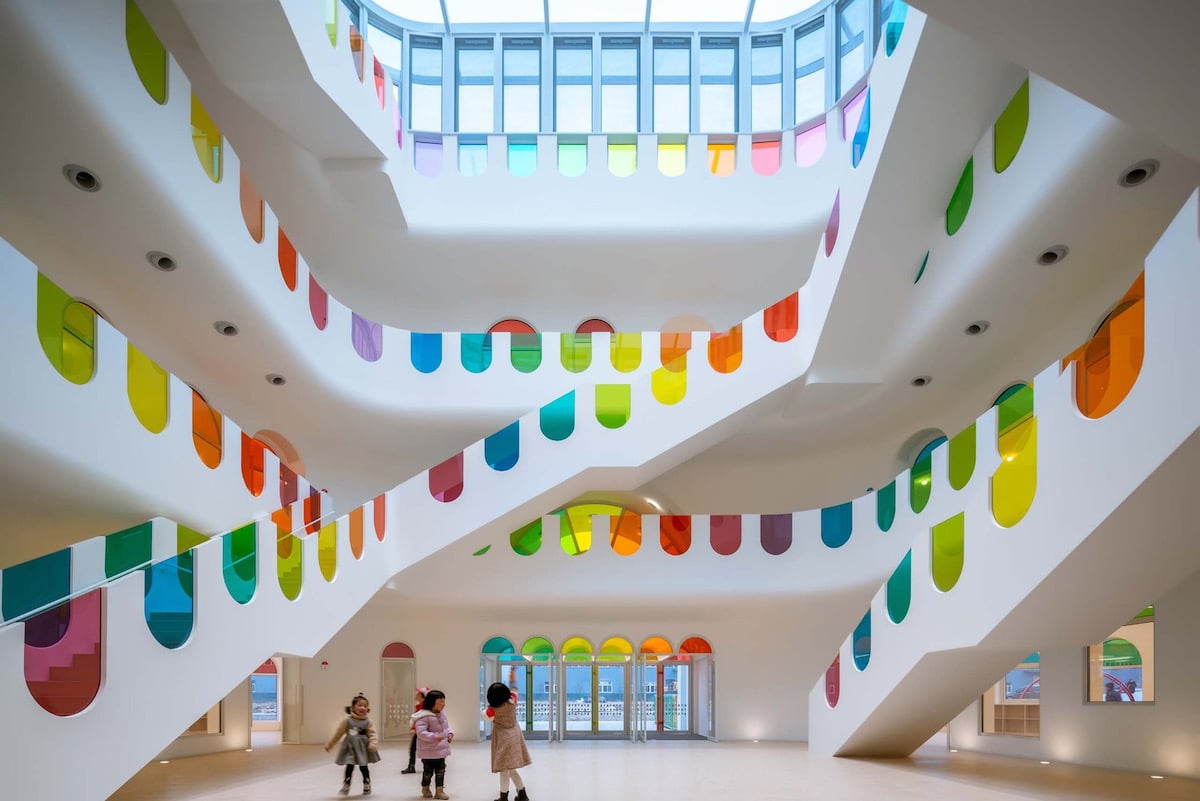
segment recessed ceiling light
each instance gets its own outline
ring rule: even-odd
[[[971,323],[964,328],[964,333],[970,336],[977,336],[987,331],[991,324],[985,320],[980,320]]]
[[[287,380],[284,376],[277,374],[267,374],[265,377],[267,382],[274,386],[282,386],[286,384]]]
[[[75,164],[68,164],[63,167],[63,174],[70,183],[80,190],[91,193],[101,190],[101,184],[100,180],[95,173],[85,167]]]
[[[218,321],[213,324],[215,330],[222,335],[230,337],[235,336],[240,332],[236,325],[227,321]]]
[[[1124,187],[1135,187],[1145,183],[1153,177],[1160,167],[1159,161],[1152,159],[1146,159],[1128,167],[1121,175],[1119,179],[1119,184]]]
[[[950,753],[958,753],[958,749],[949,749],[950,751]]]
[[[918,376],[911,380],[911,385],[915,387],[923,387],[929,385],[932,381],[932,377],[921,375],[923,376]]]
[[[161,760],[160,759],[159,764],[169,764],[170,760]]]
[[[1039,762],[1041,763],[1039,764],[1046,765],[1052,764],[1048,761],[1043,760]]]
[[[1150,778],[1153,779],[1162,779],[1165,777],[1161,775],[1151,775]]]
[[[146,254],[147,261],[156,269],[160,271],[167,272],[173,271],[177,268],[177,264],[172,257],[164,253],[157,251],[151,251]]]
[[[1063,260],[1069,252],[1069,248],[1064,245],[1057,245],[1046,249],[1037,256],[1036,260],[1039,265],[1045,266],[1049,266],[1057,264]]]

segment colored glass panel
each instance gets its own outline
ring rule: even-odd
[[[1029,82],[1027,78],[1014,95],[995,123],[993,134],[994,169],[996,173],[1003,173],[1015,159],[1023,142],[1028,126],[1030,109],[1029,92]]]
[[[291,601],[295,601],[300,595],[303,579],[303,561],[301,541],[286,531],[280,530],[277,534],[277,555],[276,564],[277,576],[280,588],[284,597]]]
[[[925,255],[914,279],[914,285],[920,281],[928,265],[930,254],[929,250]]]
[[[708,146],[708,155],[709,169],[712,174],[719,177],[727,177],[733,175],[736,169],[736,143],[710,142]]]
[[[463,368],[469,372],[478,374],[487,370],[492,362],[492,339],[490,334],[472,334],[462,333],[460,337],[460,358]]]
[[[1087,417],[1098,420],[1118,407],[1132,389],[1139,375],[1144,358],[1144,329],[1145,325],[1144,274],[1141,274],[1114,310],[1103,322],[1091,340],[1064,359],[1063,366],[1075,362],[1075,398],[1077,407]]]
[[[638,647],[638,654],[665,656],[673,654],[674,650],[669,641],[661,637],[649,637]]]
[[[742,517],[738,515],[710,515],[710,543],[713,550],[718,554],[724,556],[732,555],[740,548],[742,535]]]
[[[255,497],[261,496],[265,485],[265,444],[241,432],[241,467],[244,483],[248,491]]]
[[[613,637],[603,642],[599,650],[598,661],[624,662],[628,656],[633,654],[633,645],[623,638],[617,637]]]
[[[160,367],[129,342],[127,346],[127,393],[131,408],[139,422],[151,433],[158,434],[164,430],[168,421],[169,395],[169,377],[167,371]]]
[[[150,521],[136,526],[107,535],[105,539],[105,577],[111,579],[135,569],[143,567],[150,563],[152,556],[152,526]]]
[[[580,323],[575,332],[577,334],[583,334],[606,333],[611,334],[615,333],[613,326],[605,320],[598,318],[591,318]]]
[[[867,90],[866,86],[842,107],[842,138],[847,141],[851,140],[853,132],[857,130],[859,121],[864,111]]]
[[[415,654],[412,647],[402,642],[393,642],[386,645],[381,653],[381,659],[415,659]]]
[[[383,352],[383,336],[382,325],[371,321],[357,314],[352,312],[351,317],[351,338],[354,349],[363,360],[370,362],[378,361],[381,357]]]
[[[542,361],[542,346],[541,335],[536,333],[515,333],[510,335],[510,361],[514,369],[522,373],[532,373],[539,367]]]
[[[751,153],[751,161],[753,170],[759,175],[770,176],[777,173],[781,165],[781,155],[782,147],[780,139],[770,139],[752,142]]]
[[[1037,437],[1037,419],[1030,417],[999,437],[997,446],[1003,460],[992,476],[991,485],[992,510],[996,522],[1003,527],[1010,527],[1021,521],[1031,506],[1036,493],[1037,473],[1036,443]]]
[[[443,166],[443,144],[440,138],[435,140],[422,137],[415,139],[413,148],[414,156],[414,166],[417,173],[427,177],[435,177],[441,174]]]
[[[386,493],[375,497],[372,504],[373,516],[373,523],[377,539],[380,542],[384,541],[386,534]]]
[[[364,53],[363,49],[364,45],[362,36],[355,25],[351,23],[348,27],[350,50],[352,60],[358,79],[362,82],[364,78]]]
[[[869,139],[871,120],[871,94],[868,86],[860,115],[857,121],[851,144],[852,167],[857,168],[861,162]]]
[[[542,542],[542,535],[543,531],[541,518],[539,518],[514,531],[510,535],[510,544],[513,551],[519,555],[526,556],[534,554],[540,549]]]
[[[946,437],[938,437],[923,448],[918,455],[910,471],[910,505],[913,512],[919,514],[926,506],[932,493],[932,454],[935,449],[946,441]]]
[[[43,351],[54,368],[70,382],[81,385],[91,380],[95,369],[96,324],[94,311],[84,304],[74,301],[69,295],[39,272],[37,283],[37,332]]]
[[[295,472],[281,462],[280,467],[280,502],[284,507],[294,503],[299,499],[298,478]]]
[[[435,466],[428,471],[428,482],[430,494],[437,500],[444,503],[452,502],[458,499],[463,491],[464,483],[464,454],[460,452],[440,464]]]
[[[431,374],[440,367],[442,360],[442,333],[430,333],[410,332],[410,360],[414,368],[424,374]]]
[[[386,108],[386,99],[388,82],[385,68],[378,58],[373,58],[373,73],[375,92],[381,109]]]
[[[836,506],[821,508],[821,538],[824,545],[829,548],[840,548],[848,542],[852,534],[853,518],[852,503],[848,502]]]
[[[640,549],[642,541],[642,516],[627,509],[621,511],[618,515],[610,516],[610,545],[613,551],[619,555],[626,556],[632,555]]]
[[[508,146],[507,155],[509,173],[514,177],[527,177],[535,172],[537,165],[537,146],[535,142],[510,142]]]
[[[526,640],[521,647],[520,653],[525,656],[535,657],[534,661],[548,661],[554,654],[554,648],[551,642],[543,637],[533,637]]]
[[[950,439],[948,448],[949,474],[949,480],[951,487],[955,490],[962,490],[968,483],[972,477],[976,459],[976,433],[975,424],[973,423],[954,437]]]
[[[478,177],[486,171],[488,160],[488,146],[486,141],[477,142],[473,141],[460,141],[458,147],[458,169],[461,176],[468,177]]]
[[[896,483],[894,481],[876,491],[876,519],[878,528],[883,532],[887,532],[894,523],[896,510]]]
[[[700,637],[688,637],[681,642],[678,649],[678,654],[710,654],[714,651],[708,641]]]
[[[315,488],[310,487],[308,495],[304,500],[303,505],[303,520],[307,533],[312,534],[317,533],[322,515],[322,494]]]
[[[364,554],[365,536],[365,506],[358,506],[349,513],[349,543],[354,560],[360,560]]]
[[[851,639],[852,658],[857,671],[864,671],[870,662],[871,654],[871,613],[869,609],[854,630]]]
[[[737,370],[741,365],[743,357],[743,325],[739,323],[727,331],[719,333],[715,332],[711,334],[708,345],[708,360],[713,369],[718,373],[729,374]]]
[[[824,677],[825,697],[827,705],[831,708],[836,708],[840,697],[840,656],[839,654],[827,670]]]
[[[587,143],[558,143],[558,166],[560,174],[564,177],[578,177],[586,172],[588,157]]]
[[[258,243],[262,243],[264,236],[264,203],[262,197],[250,181],[243,166],[240,170],[239,183],[239,191],[240,207],[244,223],[251,238]]]
[[[687,366],[687,355],[692,346],[692,333],[662,333],[660,337],[660,360],[663,367],[670,371],[679,372],[685,371]]]
[[[888,580],[885,588],[886,605],[889,619],[895,624],[899,624],[906,618],[911,605],[912,583],[912,553],[910,549],[906,554]]]
[[[608,164],[610,173],[618,177],[626,177],[633,174],[636,170],[637,164],[637,144],[609,143],[608,147]]]
[[[494,470],[500,472],[507,471],[516,465],[519,459],[520,450],[519,439],[519,421],[515,421],[494,434],[484,438],[484,450],[485,462]]]
[[[58,615],[67,622],[64,635],[47,648],[26,644],[24,651],[24,675],[29,693],[42,708],[55,715],[64,717],[78,714],[90,706],[100,689],[102,657],[102,618],[101,590],[97,589],[70,601]]]
[[[685,173],[687,157],[685,143],[658,143],[658,168],[661,174],[668,177],[676,177]]]
[[[295,291],[297,284],[297,252],[281,226],[278,230],[278,259],[281,275],[289,291]]]
[[[827,127],[825,123],[821,124],[797,133],[795,139],[795,159],[797,166],[803,168],[813,166],[819,162],[825,151]]]
[[[690,515],[662,515],[659,520],[660,545],[665,553],[672,556],[680,556],[687,552],[690,548],[692,540],[692,519]]]
[[[934,526],[931,531],[931,568],[934,585],[942,592],[947,592],[954,587],[960,578],[964,562],[965,544],[965,515],[960,513]]]
[[[193,552],[187,552],[170,558],[153,565],[145,571],[144,596],[144,614],[148,629],[157,642],[169,649],[179,648],[187,642],[193,630],[194,622],[193,576],[194,566]]]
[[[569,510],[561,510],[557,513],[559,517],[559,539],[560,547],[566,555],[576,555],[589,551],[591,543],[591,523],[590,514],[586,514],[579,506]]]
[[[222,538],[222,572],[226,588],[232,598],[239,604],[246,604],[254,597],[257,580],[257,533],[256,525],[252,523],[225,534]]]
[[[593,652],[593,647],[589,641],[581,637],[571,637],[563,643],[561,651],[566,661],[589,661]]]
[[[71,590],[71,549],[63,549],[4,569],[3,580],[0,584],[0,611],[6,621],[22,616],[67,597]]]
[[[319,330],[325,330],[328,322],[328,294],[319,285],[310,272],[309,279],[309,304],[310,314],[315,326]]]
[[[125,8],[126,14],[126,42],[133,66],[143,86],[151,98],[161,106],[167,102],[168,72],[167,52],[140,10],[134,0],[126,0]]]
[[[782,555],[788,551],[793,541],[793,516],[789,513],[782,514],[764,514],[760,516],[760,540],[763,550],[767,553],[774,556]]]
[[[835,196],[835,198],[827,223],[824,234],[825,253],[826,257],[831,256],[837,241],[840,225],[840,188]]]
[[[203,464],[212,469],[216,469],[221,463],[223,452],[223,418],[193,389],[192,394],[192,426],[194,447]]]
[[[482,654],[498,655],[511,654],[515,653],[515,646],[506,638],[497,636],[488,639],[484,644],[481,649]]]
[[[610,336],[610,357],[612,365],[618,372],[627,373],[634,371],[640,366],[642,357],[642,337],[640,333],[617,333]]]
[[[651,375],[651,388],[653,397],[660,403],[664,405],[673,405],[680,402],[686,396],[687,382],[687,375],[686,370],[680,371],[673,371],[666,368],[660,368],[653,371]]]
[[[564,368],[570,372],[577,373],[584,371],[590,366],[592,355],[592,339],[590,333],[561,333],[560,338],[560,359]]]
[[[318,564],[322,575],[326,582],[332,582],[336,575],[337,547],[336,549],[337,531],[336,523],[332,522],[321,527],[317,534]]]
[[[948,236],[953,236],[960,230],[967,217],[973,197],[973,157],[966,164],[947,207],[946,214],[946,232]]]
[[[771,306],[765,309],[763,319],[764,331],[771,340],[780,343],[787,342],[794,338],[798,332],[798,292],[794,292]]]
[[[888,57],[892,56],[901,38],[909,5],[901,0],[896,0],[892,7],[891,12],[886,22],[884,31],[885,51]]]
[[[194,93],[191,99],[191,121],[193,144],[199,160],[207,176],[214,182],[220,182],[222,175],[222,138],[219,130]]]
[[[332,46],[336,47],[337,39],[337,26],[338,0],[324,0],[325,27],[327,35]]]
[[[595,388],[595,413],[598,422],[606,428],[615,429],[622,427],[629,420],[631,412],[631,389],[629,384],[597,384]]]
[[[572,390],[540,408],[539,413],[539,426],[543,436],[553,441],[563,441],[573,433],[575,424],[575,392]]]

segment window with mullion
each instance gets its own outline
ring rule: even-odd
[[[503,128],[504,132],[535,133],[540,130],[541,100],[541,43],[539,38],[504,38],[503,43]]]
[[[653,131],[660,133],[685,133],[690,131],[690,109],[691,39],[687,37],[655,37],[653,41]]]
[[[700,41],[699,62],[699,131],[704,132],[731,133],[737,131],[737,115],[738,99],[737,84],[738,62],[738,41],[736,37],[702,37]]]
[[[825,32],[823,21],[819,19],[795,30],[795,62],[794,75],[795,85],[794,108],[794,124],[798,124],[822,114],[826,111],[825,89]]]
[[[493,39],[472,37],[455,39],[456,125],[454,130],[465,133],[489,133],[495,130],[494,110],[495,106],[495,56]]]
[[[604,37],[601,42],[601,132],[634,133],[640,131],[640,39],[636,37]]]
[[[782,35],[755,36],[751,43],[751,131],[769,131],[778,130],[783,127],[782,118]]]
[[[554,126],[556,131],[571,133],[590,133],[592,129],[592,88],[593,82],[592,37],[559,37],[554,40]]]
[[[867,30],[867,0],[848,0],[839,5],[837,11],[838,45],[838,55],[840,60],[838,97],[844,95],[865,74],[868,54],[865,38]]]
[[[442,39],[437,37],[411,35],[409,39],[410,75],[409,92],[409,125],[412,130],[438,132],[444,130],[442,115],[442,96],[443,86],[442,63]]]

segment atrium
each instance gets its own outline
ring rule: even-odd
[[[389,758],[376,789],[396,795],[416,686],[443,688],[465,764],[482,763],[491,724],[479,715],[488,683],[510,683],[536,764],[620,742],[623,765],[642,764],[645,749],[682,748],[665,776],[770,742],[753,762],[786,775],[797,763],[837,787],[833,757],[910,757],[918,784],[931,752],[947,771],[984,777],[1001,757],[1070,768],[1053,783],[1105,784],[1076,766],[1124,772],[1109,786],[1200,795],[1200,696],[1195,691],[1200,542],[1187,498],[1200,465],[1193,301],[1200,298],[1200,54],[1191,41],[1200,10],[1184,0],[1146,2],[1155,36],[1133,36],[1124,3],[899,0],[11,0],[0,5],[0,268],[5,390],[0,400],[0,707],[9,723],[0,739],[6,796],[58,800],[119,798],[161,765],[196,756],[240,772],[229,756],[270,744],[323,745],[347,701],[364,691]],[[259,760],[259,777],[294,767],[285,747]]]

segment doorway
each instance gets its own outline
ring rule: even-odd
[[[563,739],[629,739],[631,732],[631,712],[632,662],[629,656],[617,654],[603,654],[599,656],[570,654],[562,656],[560,663],[562,691],[560,695],[559,709]]]
[[[634,739],[715,739],[715,663],[710,653],[668,655],[640,654],[636,664],[637,694]]]

